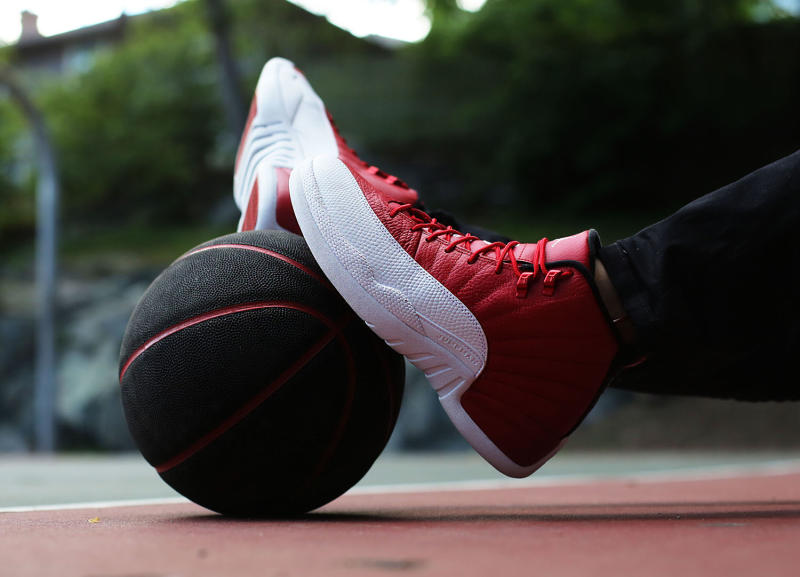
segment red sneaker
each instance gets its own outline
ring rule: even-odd
[[[321,100],[304,76],[291,61],[281,58],[273,58],[265,64],[260,75],[237,153],[234,172],[234,199],[242,214],[237,231],[282,229],[299,234],[300,230],[295,219],[290,200],[288,184],[290,172],[303,159],[325,154],[339,156],[361,169],[365,177],[373,181],[384,181],[404,190],[399,196],[416,203],[417,195],[399,180],[362,161],[343,139]]]
[[[298,223],[318,263],[343,297],[379,336],[424,372],[453,423],[470,444],[497,469],[510,476],[528,476],[555,453],[588,412],[610,378],[618,342],[593,280],[594,254],[600,242],[593,230],[553,241],[543,239],[535,244],[489,243],[441,224],[396,194],[398,187],[364,178],[361,169],[329,156],[304,161],[291,175],[290,189]]]

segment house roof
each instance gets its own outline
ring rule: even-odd
[[[38,35],[34,36],[23,36],[14,46],[21,52],[31,49],[50,48],[60,45],[66,45],[118,36],[122,33],[129,17],[122,13],[118,18],[92,25],[87,26],[61,33],[47,36]]]

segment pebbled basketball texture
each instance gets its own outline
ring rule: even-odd
[[[279,516],[300,514],[322,506],[345,492],[364,476],[386,445],[397,419],[404,382],[404,361],[367,328],[328,283],[302,237],[281,231],[250,231],[223,236],[192,249],[169,266],[152,282],[132,313],[121,346],[120,373],[123,407],[131,435],[144,457],[174,489],[200,505],[220,513],[241,516]]]

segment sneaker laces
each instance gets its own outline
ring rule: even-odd
[[[366,171],[384,180],[389,184],[398,186],[404,189],[410,189],[410,186],[397,177],[389,174],[377,167],[368,163],[360,158],[356,152],[348,145],[346,140],[341,134],[330,112],[326,110],[327,117],[333,129],[337,143],[340,149],[344,151],[349,161],[364,167]]]
[[[527,295],[529,285],[540,273],[544,275],[543,295],[553,295],[556,280],[562,276],[570,276],[574,273],[569,269],[547,269],[546,264],[546,246],[549,241],[546,237],[541,239],[535,244],[532,262],[518,260],[514,248],[522,243],[515,240],[504,242],[498,241],[487,243],[480,247],[473,249],[472,242],[487,242],[474,235],[461,232],[449,225],[445,225],[412,204],[391,200],[388,204],[395,204],[388,214],[392,219],[401,212],[405,212],[416,222],[411,226],[410,231],[420,231],[427,230],[431,233],[425,238],[425,242],[430,242],[442,236],[448,243],[444,249],[445,254],[452,252],[459,244],[471,251],[466,264],[474,264],[481,255],[493,253],[495,258],[495,274],[500,274],[505,263],[508,262],[517,278],[516,289],[516,297],[523,297]]]

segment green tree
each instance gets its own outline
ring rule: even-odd
[[[784,18],[765,1],[688,0],[681,2],[638,0],[489,0],[481,11],[456,23],[436,21],[428,39],[411,51],[421,71],[414,87],[432,113],[419,132],[417,154],[448,169],[464,185],[460,200],[482,206],[492,202],[528,202],[537,207],[622,210],[632,207],[673,207],[799,147],[800,121],[793,111],[800,96],[800,85],[795,71],[800,67],[800,28],[796,19]]]
[[[65,193],[65,215],[69,221],[126,222],[133,220],[154,222],[197,217],[197,212],[207,210],[212,199],[219,199],[228,176],[211,163],[222,118],[217,94],[212,45],[201,18],[195,18],[192,11],[182,9],[141,23],[132,30],[124,45],[99,56],[89,71],[53,85],[43,91],[41,101],[55,136],[62,161]]]
[[[23,170],[25,158],[21,158],[24,143],[29,143],[31,139],[26,137],[25,129],[20,112],[9,98],[0,97],[0,241],[7,242],[22,235],[33,227],[35,219],[35,199],[33,189],[33,175],[27,173]]]
[[[37,99],[50,125],[62,163],[65,224],[103,225],[178,223],[207,219],[214,207],[229,199],[236,142],[230,138],[220,91],[214,27],[209,25],[207,3],[189,0],[171,9],[133,20],[123,44],[100,53],[85,73],[54,80],[37,88]],[[362,41],[287,2],[263,2],[244,0],[229,4],[225,17],[238,61],[244,71],[242,91],[250,95],[265,59],[279,54],[320,67],[332,86],[346,85],[352,88],[332,101],[346,102],[356,88],[340,75],[326,75],[352,57],[351,68],[358,70],[364,56],[386,52]]]

